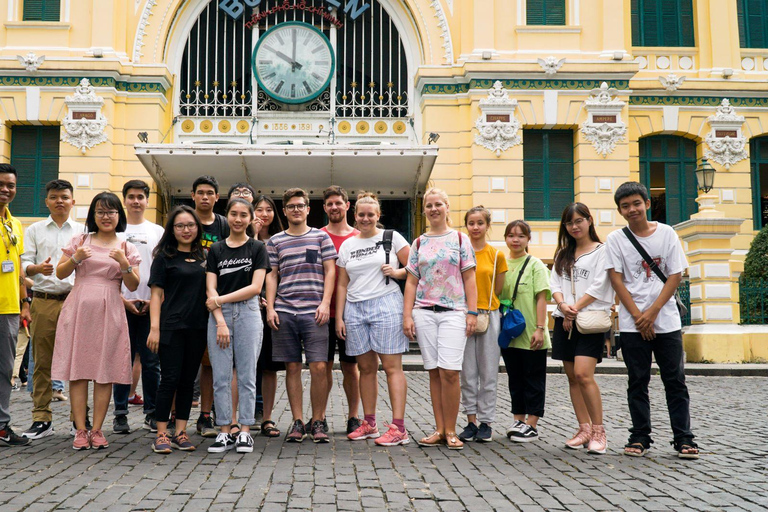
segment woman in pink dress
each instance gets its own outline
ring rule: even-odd
[[[74,288],[65,301],[58,321],[52,369],[54,379],[70,381],[71,408],[77,431],[73,445],[75,450],[108,448],[108,443],[102,431],[102,425],[107,413],[114,383],[130,384],[132,380],[128,326],[120,293],[122,282],[131,292],[138,287],[140,255],[134,245],[119,239],[117,233],[125,230],[127,221],[119,198],[112,193],[104,192],[97,195],[91,203],[86,222],[88,234],[74,236],[64,251],[56,270],[57,278],[63,279],[76,272]],[[85,428],[89,381],[94,381],[94,405],[93,428],[89,433]]]

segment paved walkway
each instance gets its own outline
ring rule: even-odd
[[[342,433],[345,423],[339,374],[329,407],[329,420],[334,434],[330,445],[286,444],[280,439],[257,438],[253,454],[208,454],[205,449],[212,441],[191,436],[200,448],[197,452],[156,455],[150,451],[151,435],[142,429],[124,437],[107,433],[111,446],[108,450],[76,452],[71,449],[67,403],[54,403],[56,435],[19,449],[0,448],[4,463],[0,497],[0,510],[106,510],[113,511],[156,510],[215,511],[311,509],[317,512],[329,510],[467,510],[642,511],[739,510],[762,511],[768,510],[768,431],[765,412],[768,408],[768,379],[757,377],[689,377],[694,430],[704,451],[700,461],[680,461],[667,443],[671,439],[659,378],[652,380],[653,421],[657,428],[654,449],[643,460],[621,456],[619,447],[625,442],[628,416],[625,400],[625,376],[600,375],[597,379],[603,391],[610,448],[606,456],[594,456],[563,449],[563,440],[573,432],[575,420],[568,401],[566,377],[552,374],[548,379],[547,415],[540,424],[541,440],[527,445],[511,444],[501,432],[511,421],[505,375],[499,377],[499,430],[492,444],[470,444],[460,453],[441,448],[422,449],[415,444],[388,449],[376,447],[372,442],[350,443]],[[406,423],[415,438],[432,431],[426,372],[408,373],[409,391]],[[11,398],[15,429],[22,430],[31,424],[31,399],[27,393],[15,392]],[[279,427],[285,431],[290,419],[281,379],[277,408]],[[379,420],[389,420],[389,406],[382,376],[383,395],[379,405]],[[131,408],[131,427],[139,429],[143,418],[140,408]]]

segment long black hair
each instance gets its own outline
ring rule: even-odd
[[[265,202],[272,208],[274,215],[273,220],[268,228],[268,234],[271,236],[284,230],[283,224],[280,217],[280,214],[273,199],[269,196],[261,194],[253,200],[254,209],[258,207],[259,203]],[[256,236],[258,236],[257,232]]]
[[[179,205],[170,212],[165,227],[164,233],[153,251],[153,259],[161,255],[168,258],[174,258],[178,253],[178,242],[175,236],[174,225],[178,216],[183,213],[190,214],[193,218],[197,227],[197,233],[191,244],[190,253],[192,258],[198,261],[205,261],[205,254],[202,247],[201,241],[203,230],[203,226],[199,218],[194,209],[186,205]]]
[[[115,228],[115,233],[124,232],[127,225],[127,218],[120,200],[116,195],[110,192],[101,192],[94,197],[89,208],[86,220],[87,233],[98,233],[99,229],[95,217],[95,213],[96,207],[100,205],[103,208],[115,210],[118,212],[118,222]]]
[[[595,230],[593,218],[588,207],[584,203],[576,202],[566,206],[563,212],[560,225],[558,239],[558,244],[555,252],[554,263],[554,271],[561,275],[569,275],[575,262],[576,240],[567,232],[566,223],[571,221],[577,214],[590,222],[588,234],[589,233],[590,240],[600,243],[601,241]]]

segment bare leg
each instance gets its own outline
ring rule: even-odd
[[[262,373],[262,388],[263,410],[263,421],[271,421],[275,402],[277,383],[277,372],[265,370]]]
[[[93,425],[94,430],[101,430],[106,416],[112,394],[112,384],[104,384],[94,383],[94,402]]]
[[[456,422],[459,410],[460,402],[460,372],[456,370],[448,370],[440,368],[439,373],[441,384],[441,396],[444,433],[455,432],[456,428]]]
[[[69,382],[71,407],[73,419],[77,430],[85,430],[88,395],[88,380],[78,380]]]
[[[298,362],[286,362],[286,386],[291,412],[294,420],[303,420],[303,391],[301,381],[301,375],[302,363]]]
[[[310,385],[310,397],[312,409],[312,422],[322,420],[325,416],[325,411],[328,397],[327,382],[327,361],[309,363],[310,374],[311,378]]]
[[[526,423],[530,426],[534,428],[536,428],[540,417],[532,415],[528,415]]]
[[[213,405],[213,382],[212,367],[203,365],[201,368],[200,379],[200,391],[201,413],[210,413]]]
[[[379,360],[375,352],[370,351],[357,357],[360,374],[359,380],[360,396],[362,397],[363,411],[365,415],[375,415],[378,393],[377,373]]]
[[[578,424],[591,424],[592,422],[582,393],[582,389],[576,377],[574,369],[574,362],[567,361],[563,361],[564,368],[568,379],[570,397],[572,402]]]
[[[436,426],[436,431],[444,435],[446,431],[443,419],[442,390],[442,386],[440,374],[440,370],[436,368],[436,369],[429,370],[430,388],[430,394]]]
[[[595,369],[597,362],[595,358],[583,356],[576,356],[574,366],[574,373],[585,407],[588,412],[593,424],[598,425],[603,425],[602,410],[602,402],[599,388],[594,378]]]
[[[361,398],[360,387],[360,376],[357,363],[341,362],[340,364],[343,376],[343,386],[348,403],[348,418],[357,417]],[[329,387],[329,393],[331,388]]]
[[[379,354],[383,368],[387,376],[387,382],[393,415],[393,419],[404,419],[406,399],[407,395],[407,382],[402,365],[402,354],[397,354],[391,355]]]
[[[132,382],[129,395],[129,399],[135,395],[138,383],[141,376],[141,365],[140,356],[138,352],[137,352],[134,359],[132,369]]]

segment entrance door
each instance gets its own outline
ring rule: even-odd
[[[759,230],[768,224],[768,136],[753,138],[750,142],[750,159],[752,174],[752,182],[754,213],[754,229]]]
[[[651,197],[650,221],[658,221],[672,225],[688,220],[697,210],[696,198],[697,190],[694,173],[696,166],[696,141],[677,136],[659,135],[640,139],[640,180],[649,190]]]

